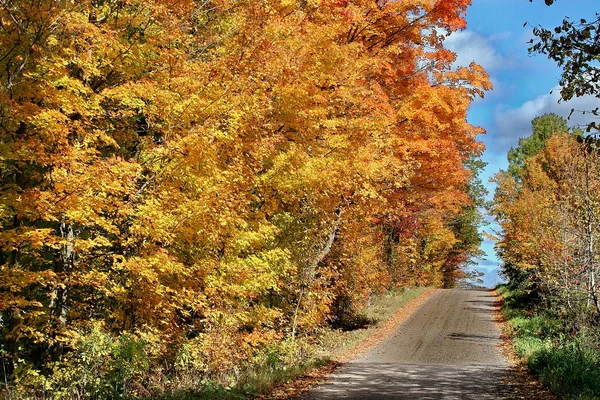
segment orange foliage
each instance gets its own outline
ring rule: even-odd
[[[467,0],[355,1],[229,1],[153,0],[58,2],[46,0],[34,3],[12,2],[0,11],[0,90],[0,170],[2,203],[0,207],[0,301],[2,345],[13,361],[23,359],[36,369],[75,353],[84,334],[98,328],[110,336],[131,335],[149,342],[151,363],[177,358],[192,345],[207,370],[249,359],[253,352],[296,332],[307,333],[328,321],[337,298],[348,298],[355,309],[373,293],[397,285],[441,284],[448,256],[460,264],[462,255],[451,252],[458,239],[448,224],[463,208],[472,204],[466,189],[472,177],[464,162],[483,151],[475,136],[483,132],[465,121],[470,102],[491,87],[484,71],[477,65],[450,71],[455,56],[443,47],[443,35],[464,27]]]

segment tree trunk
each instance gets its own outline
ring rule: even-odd
[[[338,232],[341,224],[341,219],[343,211],[341,207],[338,207],[335,212],[336,216],[336,219],[334,223],[333,229],[329,235],[323,249],[309,262],[308,266],[302,275],[301,289],[294,313],[292,327],[292,339],[295,339],[297,328],[297,320],[300,308],[300,305],[307,289],[314,278],[318,264],[329,254]]]

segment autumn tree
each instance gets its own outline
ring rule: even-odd
[[[480,249],[483,239],[480,229],[485,225],[484,217],[482,211],[486,206],[485,197],[488,193],[481,180],[479,174],[487,164],[478,159],[470,159],[465,164],[471,172],[471,179],[470,179],[467,192],[471,200],[470,204],[463,206],[461,211],[451,220],[449,224],[457,240],[447,257],[442,268],[443,278],[443,283],[445,287],[452,287],[465,278],[467,278],[467,267],[472,263],[474,258],[478,258],[484,255]],[[472,272],[471,276],[476,279],[479,276],[477,272]]]
[[[491,87],[486,74],[478,65],[451,70],[454,54],[443,48],[443,36],[465,26],[466,0],[357,1],[110,1],[44,2],[7,1],[0,7],[0,139],[0,205],[0,341],[5,382],[31,397],[152,395],[160,391],[165,381],[194,382],[224,376],[260,359],[266,349],[292,339],[297,343],[341,314],[354,312],[374,293],[401,284],[441,284],[453,281],[459,267],[473,252],[474,197],[469,190],[474,177],[470,163],[481,154],[480,129],[465,122],[471,100]]]
[[[597,174],[600,163],[595,140],[577,135],[557,132],[549,136],[540,150],[523,161],[518,182],[511,173],[502,172],[495,177],[498,186],[493,211],[503,230],[503,236],[497,246],[504,263],[504,271],[512,285],[528,285],[527,289],[555,308],[573,328],[584,326],[598,317],[597,250],[598,223]]]
[[[544,150],[548,139],[557,133],[569,131],[565,119],[555,114],[546,114],[533,119],[531,125],[531,136],[519,139],[518,146],[510,149],[507,156],[509,163],[507,171],[499,173],[495,178],[498,187],[495,194],[495,205],[511,204],[518,198],[519,188],[526,176],[527,171],[526,167],[528,160],[537,155]],[[537,279],[534,266],[525,268],[519,267],[523,261],[515,259],[525,255],[529,252],[519,252],[517,242],[522,239],[511,239],[516,246],[506,247],[499,245],[497,250],[504,263],[503,272],[512,283],[518,285],[537,285]],[[505,240],[502,242],[507,243],[510,235],[520,235],[518,223],[509,225],[512,230],[513,226],[517,230],[511,234],[510,229],[504,230]],[[494,212],[499,219],[505,218],[499,208],[494,205]]]

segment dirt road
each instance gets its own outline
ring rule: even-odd
[[[502,356],[498,347],[500,333],[493,316],[495,298],[490,291],[464,290],[439,290],[433,294],[422,307],[391,336],[362,357],[349,363],[340,369],[325,382],[307,394],[303,399],[497,399],[510,398],[509,388],[503,384],[502,380],[508,372],[509,362]]]

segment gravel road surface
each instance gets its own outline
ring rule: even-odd
[[[509,386],[503,385],[502,379],[508,374],[509,363],[499,351],[500,332],[494,320],[493,310],[495,298],[491,292],[483,290],[452,290],[438,290],[391,336],[362,357],[347,364],[334,373],[328,380],[311,391],[303,398],[308,400],[319,399],[487,399],[510,399]]]

